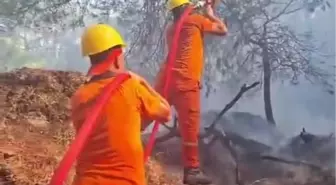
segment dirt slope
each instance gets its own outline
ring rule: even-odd
[[[85,80],[85,76],[79,73],[58,71],[50,71],[24,68],[13,72],[0,74],[0,102],[2,102],[0,116],[1,120],[0,125],[0,184],[31,185],[42,185],[47,184],[54,169],[60,160],[74,134],[69,121],[69,99],[76,88],[82,84]],[[163,172],[158,163],[151,160],[147,167],[149,172],[148,177],[149,185],[170,185],[177,180],[173,177],[169,177]],[[68,183],[72,180],[73,170],[70,175]]]

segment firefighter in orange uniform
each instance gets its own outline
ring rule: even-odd
[[[169,97],[167,97],[168,102],[175,107],[177,112],[180,131],[182,138],[182,149],[183,155],[182,159],[184,164],[184,176],[183,180],[184,184],[195,185],[200,185],[211,184],[211,181],[200,169],[198,141],[200,122],[200,83],[203,67],[203,35],[207,33],[220,36],[225,36],[227,32],[226,24],[222,22],[219,18],[214,15],[213,10],[213,4],[206,4],[205,16],[194,12],[187,16],[182,26],[178,43],[177,54],[171,72],[172,79],[169,88]],[[173,39],[173,34],[174,26],[188,6],[192,6],[188,0],[168,0],[168,9],[172,12],[174,19],[173,23],[168,26],[166,38],[168,47]],[[165,70],[166,63],[164,63],[158,75],[157,80],[156,89],[162,93],[166,77]]]
[[[109,100],[103,109],[97,121],[99,122],[97,127],[93,132],[78,159],[76,169],[76,174],[73,185],[146,185],[143,156],[143,149],[140,130],[142,117],[163,122],[169,121],[171,116],[170,106],[164,98],[153,90],[143,78],[135,74],[130,72],[132,77],[121,85],[117,91]],[[72,98],[72,120],[75,128],[78,131],[95,103],[96,97],[101,94],[102,89],[113,80],[117,74],[127,72],[124,65],[124,59],[123,48],[125,45],[123,40],[117,31],[113,28],[104,24],[97,24],[87,28],[81,38],[81,47],[83,56],[89,56],[91,65],[88,75],[92,78],[88,82],[80,87],[75,93]]]

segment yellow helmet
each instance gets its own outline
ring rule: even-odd
[[[178,7],[184,4],[190,3],[190,1],[188,0],[169,0],[168,3],[167,7],[169,11],[173,10],[173,9]]]
[[[108,25],[104,24],[97,24],[89,27],[85,30],[81,38],[81,47],[82,55],[85,56],[96,54],[104,51],[115,46],[120,45],[125,46],[125,44],[120,34],[112,27]]]

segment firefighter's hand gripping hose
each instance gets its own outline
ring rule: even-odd
[[[185,19],[190,13],[194,8],[190,5],[183,13],[175,26],[173,39],[167,58],[167,65],[165,74],[167,74],[165,81],[163,92],[163,98],[167,98],[169,87],[169,86],[171,79],[171,70],[176,57],[178,42],[179,37],[181,28]],[[152,132],[149,138],[149,140],[145,149],[144,156],[144,160],[146,163],[151,153],[155,143],[155,138],[159,128],[159,124],[161,124],[157,121],[156,121],[152,130]]]
[[[96,120],[107,101],[113,94],[121,84],[130,78],[130,75],[126,73],[119,75],[109,84],[104,88],[103,92],[98,98],[96,103],[91,112],[90,116],[86,119],[73,142],[71,144],[68,150],[60,163],[58,167],[55,171],[50,183],[50,185],[62,185],[65,180],[70,169],[72,165],[76,160],[78,156],[85,144],[90,134],[95,127],[98,122]]]

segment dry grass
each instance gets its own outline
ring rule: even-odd
[[[24,68],[10,73],[4,73],[0,74],[0,102],[2,102],[0,115],[3,118],[0,123],[0,184],[6,181],[8,185],[10,184],[23,185],[43,185],[48,183],[55,168],[61,159],[69,143],[74,136],[74,132],[69,123],[69,98],[77,87],[84,82],[85,77],[79,73],[56,71],[48,71]],[[176,178],[167,176],[161,168],[159,163],[151,160],[146,166],[149,185],[171,185],[176,184]],[[74,173],[74,169],[69,174],[67,185],[71,183]]]
[[[2,129],[0,133],[0,153],[1,157],[0,164],[5,165],[11,172],[13,176],[8,180],[14,182],[19,185],[42,185],[48,183],[55,168],[66,150],[66,145],[63,144],[64,137],[61,141],[59,139],[62,135],[51,137],[44,134],[28,131],[18,124],[6,126],[6,129]],[[164,172],[159,162],[152,160],[150,160],[146,166],[148,185],[175,185],[178,180],[177,176],[171,176]],[[68,177],[67,185],[71,182],[75,171],[72,170]]]
[[[149,160],[148,164],[147,162],[146,168],[147,174],[146,174],[148,185],[178,185],[178,182],[180,182],[180,177],[176,175],[167,173],[162,167],[162,166],[159,161],[153,160]]]
[[[37,122],[35,121],[47,122],[52,125],[55,124],[59,125],[68,120],[69,108],[69,99],[74,91],[85,81],[85,77],[79,73],[56,71],[49,71],[24,68],[10,73],[1,73],[0,76],[0,94],[4,103],[1,108],[3,109],[2,116],[9,121],[30,121]]]

